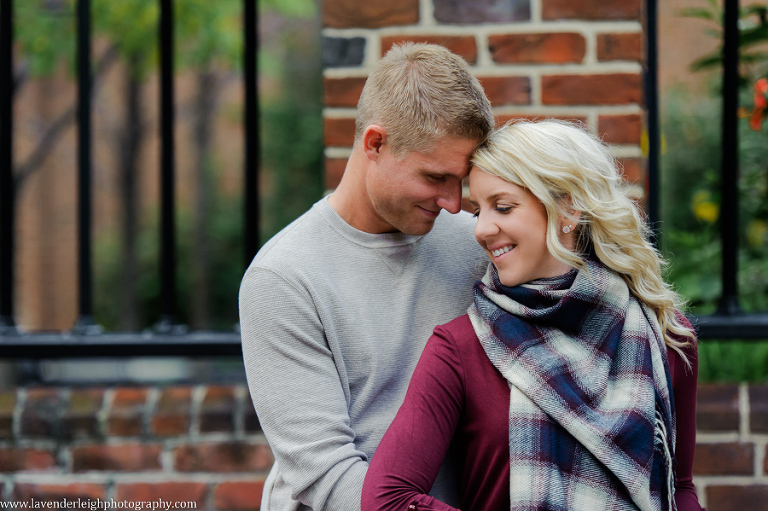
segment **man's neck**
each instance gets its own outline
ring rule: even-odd
[[[371,209],[364,182],[365,167],[368,163],[365,155],[361,152],[354,150],[349,159],[340,183],[333,193],[328,197],[328,202],[344,221],[354,228],[364,232],[379,234],[387,232],[392,232],[391,227],[377,217]]]

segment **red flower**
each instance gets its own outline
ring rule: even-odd
[[[764,77],[757,80],[754,85],[755,92],[754,97],[754,107],[750,117],[749,126],[756,131],[760,131],[763,123],[768,115],[768,78]]]

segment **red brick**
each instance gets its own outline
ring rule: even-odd
[[[750,386],[749,391],[750,415],[750,430],[754,433],[768,433],[768,385],[757,385],[755,384]],[[768,468],[765,472],[768,473]]]
[[[428,35],[399,35],[397,36],[385,36],[381,38],[381,44],[382,56],[394,45],[399,43],[408,42],[435,44],[445,47],[453,53],[461,57],[470,64],[475,64],[477,61],[477,48],[475,36]]]
[[[0,393],[0,439],[12,438],[13,434],[13,415],[17,400],[15,391],[4,391]]]
[[[182,472],[260,472],[269,468],[273,461],[269,447],[265,445],[256,445],[239,442],[227,442],[223,443],[205,443],[184,445],[177,448],[174,454],[176,470]]]
[[[159,445],[135,443],[116,445],[91,445],[72,448],[72,472],[99,471],[108,471],[131,472],[161,469],[160,459],[161,449]]]
[[[639,114],[628,114],[624,115],[607,115],[598,117],[598,135],[606,142],[612,144],[640,144],[643,127],[643,117]]]
[[[618,33],[616,34],[598,34],[597,39],[597,56],[599,61],[613,61],[617,60],[638,61],[642,61],[642,34],[638,33]]]
[[[440,25],[460,25],[489,23],[494,24],[524,21],[530,20],[530,6],[528,1],[490,0],[432,0],[434,18]]]
[[[494,106],[511,105],[529,105],[531,102],[531,89],[530,78],[521,76],[502,76],[500,77],[481,77],[479,79],[488,98]]]
[[[98,414],[102,407],[104,399],[104,389],[75,389],[71,393],[68,407],[63,420],[64,435],[71,438],[78,437],[92,437],[97,436],[100,432]]]
[[[355,129],[355,120],[352,118],[324,118],[324,146],[348,147],[352,147],[354,143]]]
[[[641,158],[618,158],[617,161],[619,167],[622,171],[623,178],[627,183],[645,184],[645,167]]]
[[[22,501],[31,501],[31,499],[48,502],[65,500],[72,501],[79,499],[84,501],[101,499],[103,501],[106,496],[106,489],[103,485],[88,483],[58,484],[48,484],[18,483],[14,486],[13,495],[13,500]]]
[[[325,158],[325,174],[324,181],[325,189],[332,190],[336,188],[340,182],[346,166],[347,159],[343,158]],[[255,412],[249,400],[246,417],[250,411],[255,417]]]
[[[234,414],[236,399],[235,401],[234,388],[230,386],[216,386],[207,388],[202,402],[199,416],[201,433],[214,432],[234,432]]]
[[[260,481],[249,481],[225,482],[218,485],[215,490],[215,501],[216,509],[222,511],[258,511],[260,507],[260,503],[264,486],[264,480]]]
[[[696,448],[693,471],[694,475],[754,475],[754,445],[750,443],[698,443]]]
[[[700,384],[697,390],[697,408],[696,412],[697,429],[701,431],[738,431],[740,422],[739,413],[739,390],[737,385],[721,384]]]
[[[20,434],[24,437],[60,437],[60,412],[63,406],[63,402],[59,388],[35,388],[28,390],[20,420]]]
[[[586,42],[583,36],[577,33],[530,33],[528,34],[513,34],[493,35],[489,36],[489,48],[493,61],[501,64],[548,63],[580,63],[585,56]]]
[[[768,485],[764,484],[740,485],[719,485],[711,484],[706,487],[707,511],[768,511]]]
[[[194,506],[182,507],[186,509],[206,509],[206,503],[208,488],[206,483],[190,482],[165,482],[161,483],[139,483],[121,484],[117,485],[115,500],[120,501],[144,502],[162,500],[166,502],[178,503],[183,502],[196,502]]]
[[[362,77],[353,77],[349,78],[324,78],[324,107],[356,107],[365,84],[366,78]]]
[[[607,2],[588,0],[542,0],[542,19],[547,20],[570,19],[599,20],[640,20],[642,11],[642,0],[614,0]]]
[[[542,77],[542,102],[546,105],[605,105],[640,104],[643,98],[642,91],[642,83],[640,74],[621,73],[621,74],[577,75],[554,75]]]
[[[148,389],[142,388],[116,388],[107,422],[107,434],[111,436],[137,436],[142,434],[144,429],[144,423],[148,394]]]
[[[29,448],[0,448],[0,473],[8,473],[24,471],[33,471],[51,469],[56,468],[56,460],[55,456],[52,452],[45,450]]]
[[[768,444],[765,448],[764,458],[764,462],[763,471],[764,473],[768,474]]]
[[[411,0],[390,0],[386,2],[361,2],[357,0],[324,0],[323,5],[323,23],[324,27],[341,28],[374,28],[398,25],[411,25],[419,22],[419,2]]]
[[[170,387],[162,390],[161,394],[156,406],[151,422],[153,433],[159,436],[174,436],[187,434],[189,429],[191,417],[191,395],[192,389],[188,387]]]

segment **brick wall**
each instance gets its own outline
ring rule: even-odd
[[[705,501],[709,511],[728,510],[768,510],[768,385],[708,385],[699,385],[698,394],[697,425],[697,443],[694,464],[694,475],[700,497]]]
[[[377,3],[354,0],[324,0],[323,11],[325,108],[326,187],[332,189],[338,183],[353,141],[354,109],[367,72],[375,61],[396,41],[409,40],[441,43],[466,59],[482,82],[500,123],[515,117],[552,117],[580,120],[611,143],[625,167],[626,178],[641,191],[645,178],[641,147],[643,121],[641,71],[642,46],[641,1],[537,0],[396,0]],[[89,499],[194,501],[198,509],[258,510],[264,480],[273,459],[243,384],[215,386],[88,388],[19,388],[0,392],[0,497],[4,500]],[[698,436],[695,475],[701,501],[712,511],[739,510],[768,510],[768,386],[704,385],[699,390]]]
[[[5,501],[78,499],[194,501],[199,509],[224,510],[258,510],[265,477],[273,460],[243,383],[212,386],[89,388],[20,388],[0,393],[0,493]],[[711,511],[768,511],[768,385],[703,385],[699,387],[697,443],[694,474],[701,502]]]
[[[611,144],[625,169],[625,176],[638,194],[642,194],[645,178],[641,147],[641,135],[643,127],[642,90],[642,0],[599,2],[584,0],[394,0],[387,2],[359,2],[355,0],[328,0],[323,2],[325,112],[324,119],[326,154],[325,183],[329,190],[338,184],[353,142],[355,107],[365,79],[371,67],[394,43],[407,40],[442,44],[467,60],[485,88],[499,123],[518,117],[535,118],[552,117],[582,121]]]
[[[23,388],[0,392],[0,496],[5,501],[109,500],[135,502],[161,499],[165,501],[194,502],[197,509],[226,510],[258,510],[265,477],[274,459],[262,433],[244,385],[104,388]]]

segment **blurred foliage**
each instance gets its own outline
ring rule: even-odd
[[[692,314],[710,314],[716,310],[721,293],[720,191],[721,141],[721,85],[719,79],[711,87],[712,97],[704,100],[691,98],[680,90],[667,92],[663,100],[662,130],[666,144],[662,160],[663,250],[671,261],[669,278],[683,297],[688,300]],[[768,312],[768,141],[765,130],[750,129],[745,119],[739,125],[739,214],[738,280],[740,305],[747,312]],[[765,341],[703,340],[699,345],[700,381],[768,381],[768,332]],[[752,84],[768,71],[768,54],[765,50],[768,39],[768,23],[766,5],[750,5],[740,9],[740,76],[742,117],[746,118],[748,108],[753,100]],[[716,0],[703,0],[702,7],[687,9],[681,14],[711,21],[708,33],[722,41],[722,9]],[[691,67],[694,71],[720,67],[722,56],[722,43],[717,50],[696,60]],[[752,113],[752,128],[756,116]]]
[[[672,262],[669,277],[689,303],[694,314],[714,313],[721,291],[721,250],[719,233],[720,183],[720,115],[719,98],[696,100],[697,108],[691,109],[691,100],[679,91],[669,93],[664,97],[663,128],[666,149],[662,157],[662,207],[663,233],[662,248]],[[741,128],[739,138],[740,156],[739,169],[740,217],[739,278],[741,305],[748,312],[768,310],[768,236],[766,229],[768,218],[768,145],[763,134]]]
[[[768,54],[765,44],[768,40],[768,7],[763,3],[739,7],[739,59],[741,66],[741,73],[742,85],[751,84],[756,80],[754,67],[758,73],[765,71],[765,67],[768,62]],[[706,32],[722,42],[723,36],[723,8],[718,0],[702,0],[702,7],[694,7],[683,9],[680,15],[701,19],[711,23]],[[722,61],[722,43],[718,49],[697,59],[690,65],[693,71],[716,68],[720,66]]]
[[[322,144],[322,89],[317,0],[259,0],[259,71],[261,123],[261,212],[260,239],[262,243],[310,207],[322,194],[323,149]],[[175,68],[176,73],[214,70],[224,76],[237,77],[242,69],[243,35],[242,0],[175,0]],[[19,83],[38,76],[53,76],[62,66],[74,77],[76,38],[76,0],[15,0],[15,38],[18,49],[17,68],[21,73]],[[211,328],[231,329],[237,321],[237,294],[243,271],[243,211],[241,194],[223,193],[218,177],[224,172],[215,153],[208,168],[214,193],[210,215],[206,218],[211,244]],[[159,5],[158,0],[91,0],[94,48],[114,48],[126,70],[144,83],[157,73]],[[158,322],[159,300],[159,208],[156,204],[141,213],[142,224],[137,235],[136,250],[139,270],[136,282],[142,329]],[[118,297],[123,256],[119,232],[99,232],[94,244],[96,320],[107,329],[117,329],[121,312]],[[184,202],[177,202],[177,271],[179,322],[190,323],[190,297],[194,291],[192,255],[194,251],[195,215]],[[217,121],[242,123],[243,105],[216,113]],[[177,122],[187,122],[182,115]]]
[[[699,382],[747,382],[764,383],[768,382],[768,342],[735,340],[711,340],[707,339],[699,342]]]
[[[272,92],[261,96],[261,211],[260,242],[264,242],[308,209],[322,194],[322,126],[321,61],[316,40],[307,37],[307,24],[314,23],[314,18],[279,18],[270,21],[284,24],[276,40],[262,42],[262,51],[281,54],[285,58],[272,60],[273,66],[260,80],[273,80],[277,85]],[[243,253],[243,202],[240,195],[228,196],[217,189],[208,221],[211,257],[211,328],[230,330],[238,322],[237,295],[244,268]],[[137,247],[139,274],[137,285],[140,304],[140,323],[148,327],[156,323],[160,304],[158,213],[156,209],[146,215],[147,223],[140,232]],[[120,280],[120,242],[115,233],[108,233],[98,242],[95,260],[104,262],[96,269],[96,294],[106,299],[96,301],[98,322],[108,329],[115,329],[119,323],[117,301],[109,299]],[[193,212],[185,204],[178,204],[176,221],[178,262],[176,270],[179,322],[190,324],[190,294],[194,292],[192,255],[195,225]],[[220,114],[230,123],[233,119],[232,113],[225,111]],[[214,157],[212,164],[214,175],[221,170]],[[241,20],[237,19],[231,26],[242,27]]]
[[[243,251],[242,228],[242,200],[218,194],[210,219],[211,237],[216,241],[211,246],[212,274],[216,276],[211,283],[212,329],[230,330],[237,321],[237,292],[243,271],[240,255]],[[138,278],[136,285],[140,304],[140,323],[148,327],[157,323],[160,305],[159,251],[159,213],[156,209],[147,216],[152,219],[148,225],[140,231],[137,242]],[[96,304],[98,323],[108,330],[114,330],[120,323],[120,310],[114,297],[121,274],[121,245],[117,232],[108,232],[102,235],[95,246],[95,259],[101,263],[95,267]],[[179,211],[176,220],[178,258],[176,267],[178,319],[188,325],[191,311],[188,297],[193,288],[192,256],[195,224],[191,212],[187,207]]]
[[[321,61],[319,55],[308,47],[316,44],[300,31],[295,31],[283,37],[283,49],[291,56],[283,64],[281,95],[262,103],[261,129],[262,133],[262,166],[268,191],[262,195],[262,216],[260,241],[264,243],[286,225],[303,213],[322,196],[323,188],[322,96]]]
[[[203,67],[213,60],[223,61],[228,66],[239,69],[242,51],[242,0],[185,0],[174,2],[175,40],[176,50],[175,61],[178,68]],[[35,76],[51,75],[62,62],[71,70],[75,69],[77,19],[75,11],[78,0],[14,0],[14,36],[28,72]],[[158,0],[91,0],[92,25],[95,37],[103,37],[118,48],[124,57],[143,57],[141,71],[146,74],[153,71],[158,63],[157,44],[160,9]],[[297,19],[312,19],[318,14],[315,0],[262,0],[258,2],[261,12]],[[281,61],[271,59],[269,55],[263,55],[259,60],[268,65],[260,67],[260,72],[280,73]]]
[[[696,99],[696,108],[690,108],[693,101],[677,90],[664,97],[663,128],[666,150],[662,156],[662,250],[671,262],[667,276],[677,290],[688,302],[691,314],[710,314],[716,310],[721,294],[721,248],[719,227],[720,191],[720,98]],[[768,145],[763,134],[747,129],[744,121],[740,130],[739,226],[738,279],[740,305],[747,312],[764,312],[768,311],[768,179]],[[768,381],[768,341],[711,340],[706,339],[699,342],[699,378],[701,382],[720,381]]]
[[[46,76],[52,74],[63,61],[69,69],[74,70],[76,39],[76,24],[71,1],[14,0],[14,39],[23,58],[24,73],[34,76]]]

